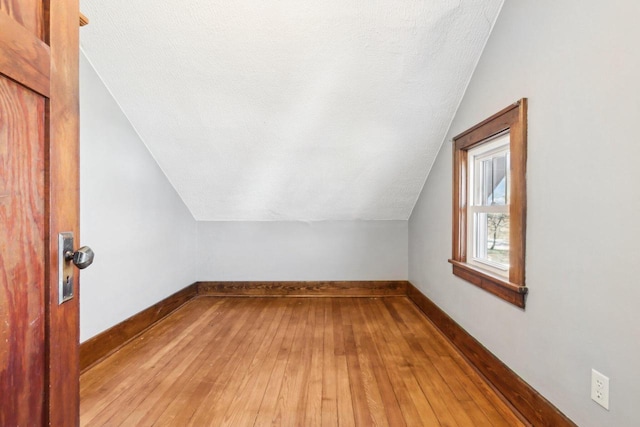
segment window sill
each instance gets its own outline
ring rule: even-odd
[[[504,300],[521,308],[525,309],[525,297],[528,291],[528,287],[517,285],[497,276],[465,263],[450,259],[449,261],[453,267],[453,274],[487,291]]]

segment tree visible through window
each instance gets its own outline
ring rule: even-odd
[[[451,261],[455,274],[523,308],[527,291],[524,280],[524,266],[526,199],[525,173],[526,163],[526,99],[523,99],[454,138],[453,255]]]

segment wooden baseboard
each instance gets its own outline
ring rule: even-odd
[[[267,296],[290,297],[372,297],[395,296],[406,296],[407,281],[297,281],[251,282],[247,281],[231,282],[208,282],[198,282],[198,294],[212,296],[258,296],[263,297]]]
[[[535,426],[577,426],[574,423],[481,344],[412,284],[407,283],[407,295],[425,314],[446,337],[455,345],[462,354],[491,385],[529,422]]]
[[[126,343],[197,295],[197,284],[194,283],[162,300],[150,307],[136,314],[101,333],[80,344],[80,372],[83,372],[91,366],[117,350]]]

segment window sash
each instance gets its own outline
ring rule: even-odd
[[[503,213],[508,215],[509,211],[508,206],[495,206],[490,209],[481,209],[486,207],[478,207],[475,209],[469,209],[467,217],[467,249],[468,251],[467,262],[488,270],[497,275],[507,278],[509,277],[509,265],[491,261],[487,257],[477,253],[481,245],[487,246],[489,239],[488,231],[486,229],[482,239],[476,239],[484,228],[480,229],[478,224],[476,224],[477,214]]]
[[[509,275],[509,264],[498,263],[488,259],[486,246],[489,241],[487,227],[476,222],[480,214],[509,214],[510,209],[509,198],[510,173],[509,168],[510,138],[508,130],[482,143],[480,147],[469,150],[468,198],[467,211],[467,262],[492,273],[508,279]],[[506,156],[506,169],[504,173],[505,196],[504,204],[495,204],[494,197],[497,186],[493,187],[494,160],[502,156]],[[488,176],[483,166],[487,161],[491,162],[490,178],[491,184],[487,180]],[[487,204],[489,196],[491,196],[491,204]]]

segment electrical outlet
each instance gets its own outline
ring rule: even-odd
[[[592,368],[591,387],[591,398],[597,403],[609,411],[609,378]]]

